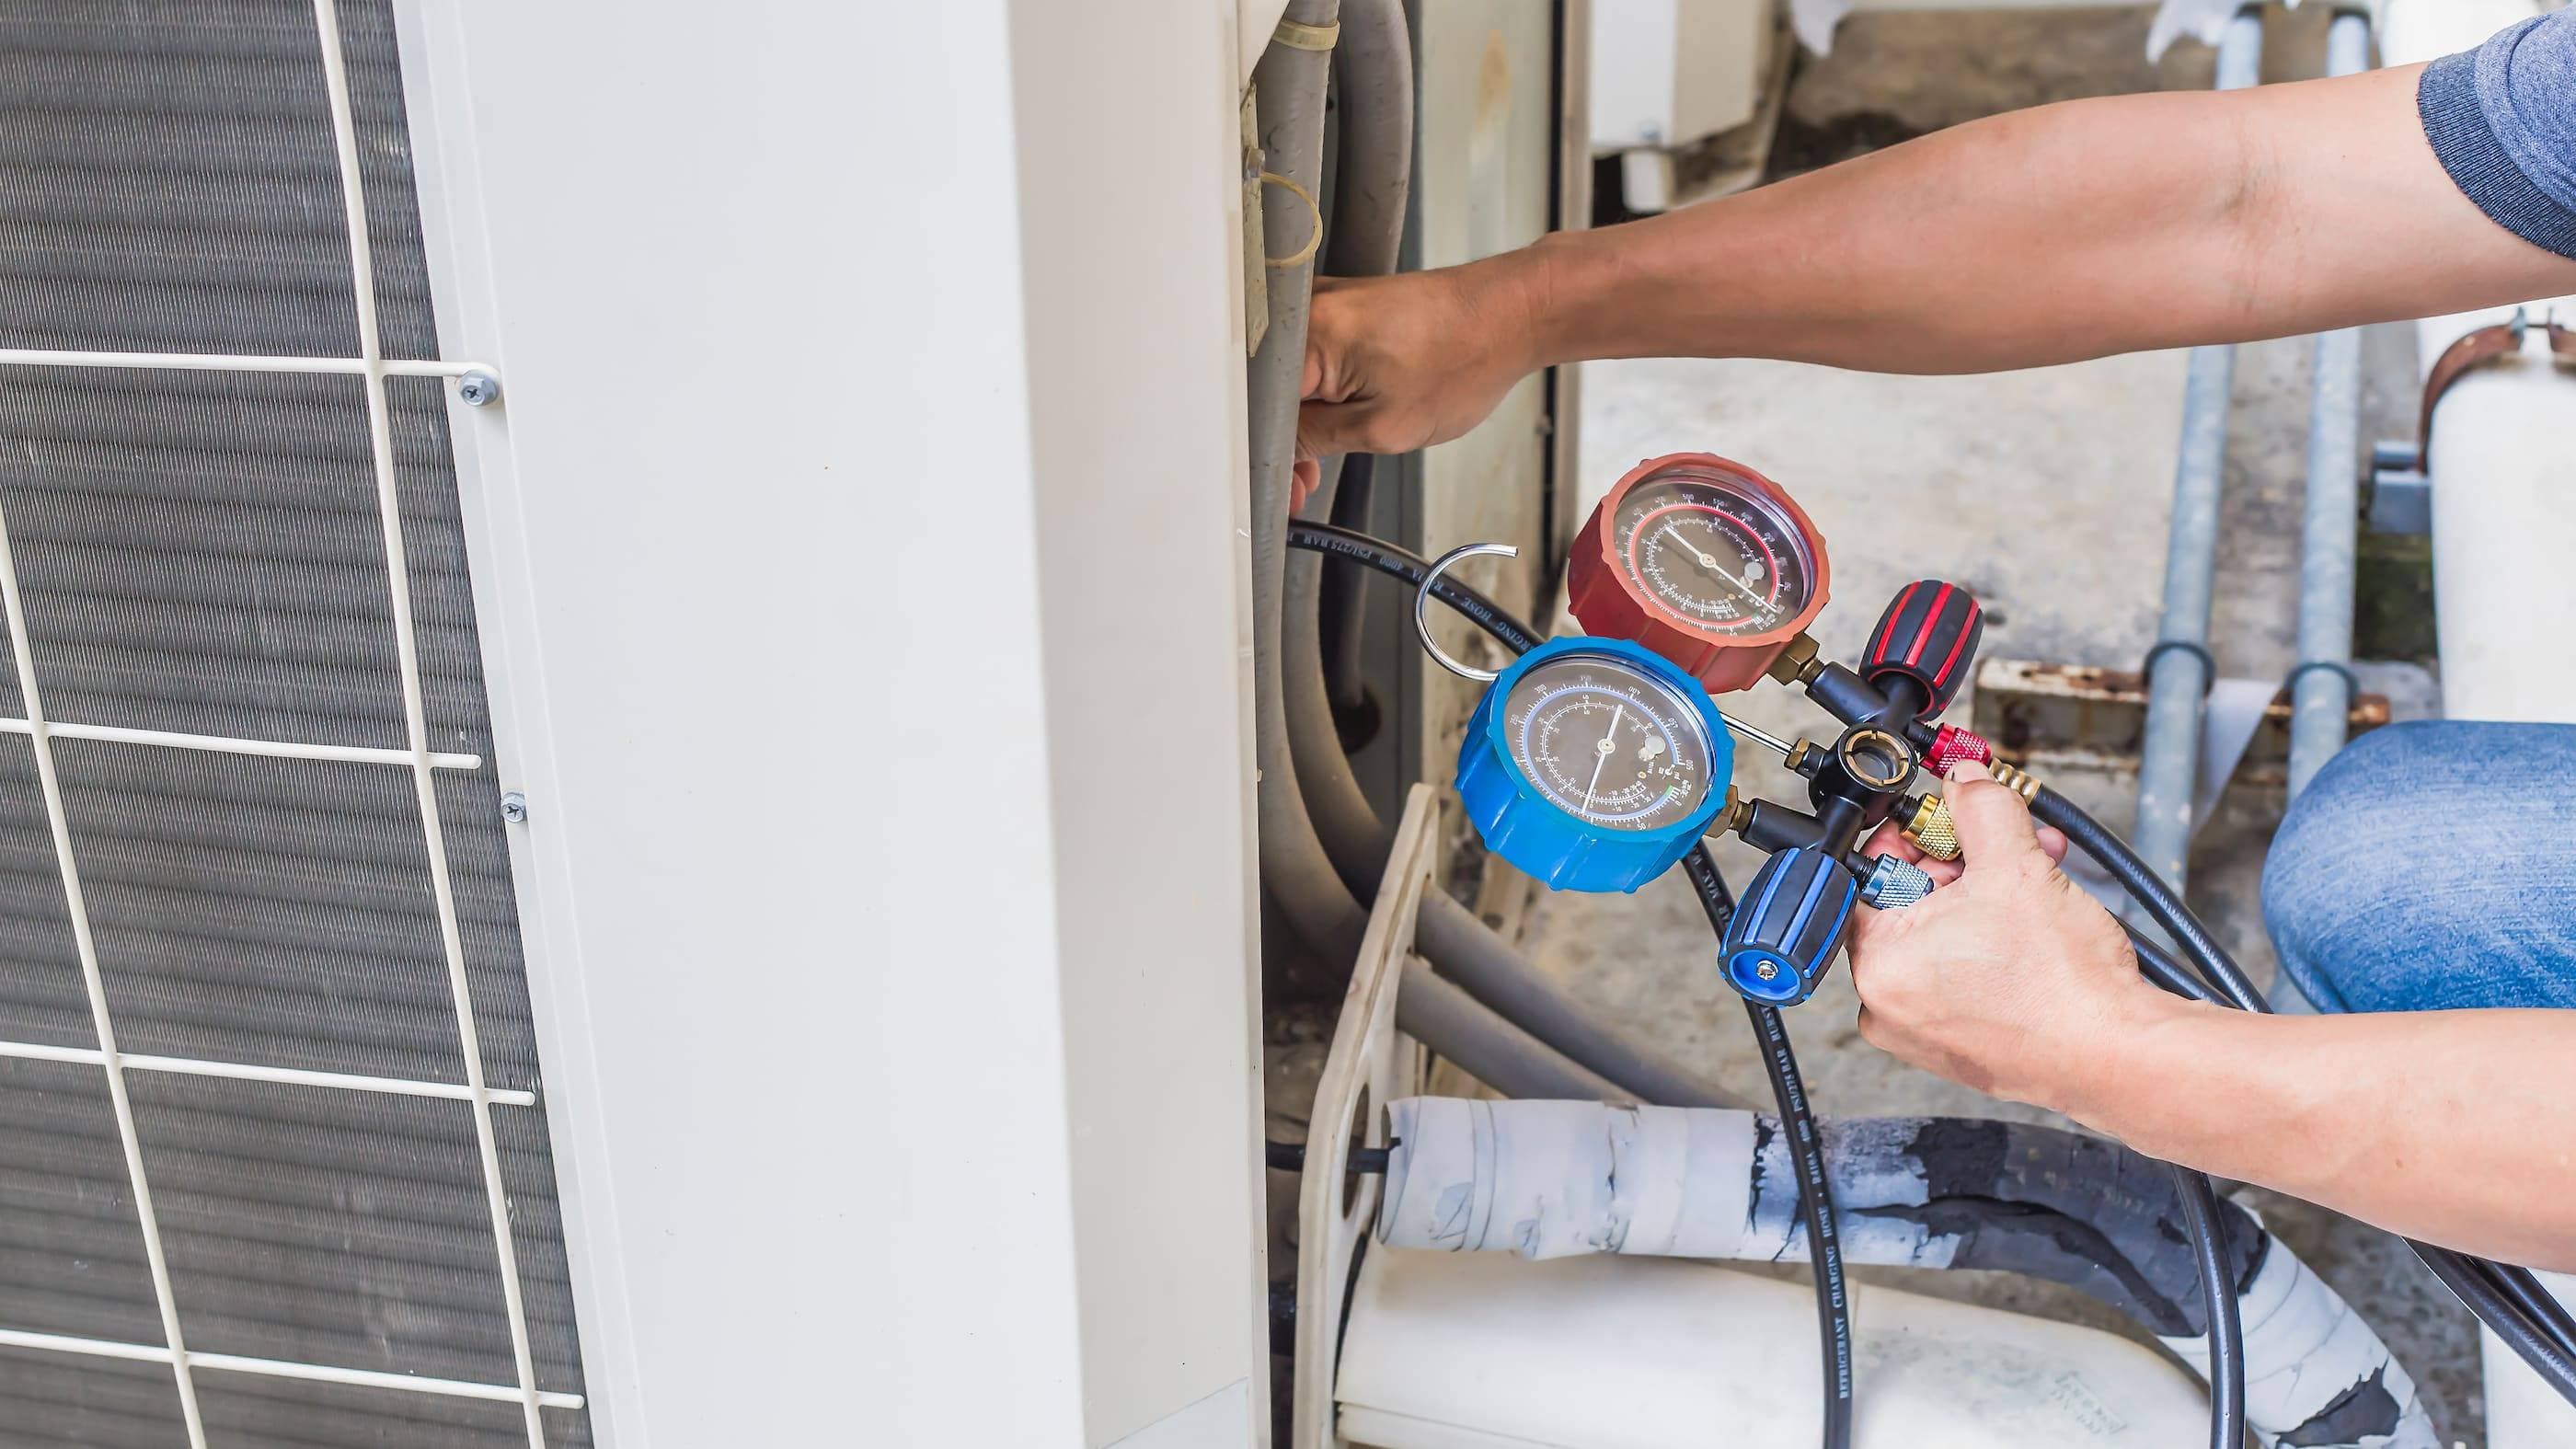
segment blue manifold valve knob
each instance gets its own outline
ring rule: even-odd
[[[1663,873],[1702,838],[1724,803],[1734,763],[1732,735],[1704,688],[1686,672],[1640,645],[1621,640],[1574,636],[1544,641],[1491,681],[1468,722],[1458,762],[1457,785],[1466,813],[1489,850],[1553,889],[1630,892]]]
[[[1728,983],[1748,999],[1776,1006],[1795,1004],[1809,997],[1841,948],[1860,884],[1849,869],[1821,850],[1802,846],[1779,850],[1766,861],[1744,891],[1721,948],[1722,971]]]

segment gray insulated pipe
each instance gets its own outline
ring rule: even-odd
[[[1279,694],[1303,839],[1285,840],[1297,822],[1271,814],[1271,751],[1262,749],[1264,874],[1274,906],[1320,922],[1341,919],[1345,911],[1326,896],[1339,893],[1354,910],[1373,898],[1393,839],[1358,785],[1337,736],[1323,674],[1318,611],[1322,557],[1301,550],[1287,555],[1280,573],[1281,610],[1261,624],[1278,635]],[[1332,62],[1339,140],[1327,258],[1337,275],[1376,275],[1396,268],[1409,191],[1414,96],[1409,39],[1401,0],[1344,0]],[[1468,908],[1436,889],[1423,898],[1415,943],[1446,977],[1511,1024],[1619,1088],[1612,1094],[1673,1106],[1743,1106],[1743,1101],[1609,1027],[1547,979]],[[1302,370],[1305,278],[1299,280],[1295,325],[1300,365],[1283,376],[1292,390]],[[1340,888],[1327,894],[1312,879],[1315,850],[1328,863]],[[1304,241],[1272,227],[1274,255]],[[1262,96],[1264,146],[1273,145],[1269,94]],[[1279,286],[1273,284],[1273,328],[1264,353],[1280,332]],[[1477,1044],[1513,1061],[1526,1054],[1489,1041]],[[1262,401],[1261,357],[1256,357],[1255,403]],[[1329,506],[1328,486],[1309,508]],[[1272,879],[1273,859],[1291,862]],[[1274,75],[1268,59],[1258,77]]]
[[[1269,269],[1271,325],[1250,367],[1258,796],[1263,886],[1268,906],[1311,952],[1329,961],[1355,956],[1391,840],[1353,780],[1332,728],[1315,629],[1316,558],[1286,550],[1290,470],[1312,271],[1306,266]],[[1570,1081],[1598,1084],[1596,1095],[1690,1106],[1740,1103],[1601,1025],[1462,906],[1436,890],[1424,900],[1417,944],[1465,991],[1426,989],[1419,972],[1398,996],[1401,1027],[1499,1089],[1561,1093]],[[1317,26],[1345,17],[1336,51],[1344,107],[1330,255],[1379,271],[1393,269],[1409,180],[1412,96],[1409,45],[1398,0],[1355,0],[1342,11],[1326,0],[1291,6],[1287,19]],[[1320,170],[1327,53],[1273,44],[1255,72],[1265,167],[1313,189]],[[1305,243],[1306,218],[1294,207],[1264,207],[1268,254],[1291,255]],[[1481,1060],[1510,1082],[1476,1071]]]
[[[1804,1261],[1807,1249],[1791,1156],[1773,1118],[1743,1111],[1605,1106],[1594,1102],[1409,1098],[1388,1105],[1391,1150],[1374,1235],[1388,1247],[1453,1251],[1508,1250],[1533,1258],[1602,1253],[1761,1261]],[[1893,1267],[2000,1269],[2070,1285],[2126,1313],[2205,1375],[2208,1360],[2198,1272],[2169,1168],[2109,1141],[2059,1129],[1987,1120],[1911,1117],[1825,1123],[1826,1161],[1847,1261]],[[2269,1443],[2361,1449],[2440,1449],[2412,1379],[2360,1316],[2241,1207],[2225,1206],[2245,1339],[2248,1421]]]
[[[1347,964],[1357,954],[1367,920],[1320,847],[1290,758],[1282,690],[1281,627],[1294,447],[1313,271],[1311,260],[1294,266],[1266,266],[1269,324],[1248,368],[1248,426],[1251,462],[1251,563],[1255,634],[1256,790],[1261,877],[1269,908],[1316,958]],[[1255,91],[1264,167],[1316,195],[1320,185],[1330,52],[1273,42],[1255,68]],[[1266,256],[1285,258],[1306,247],[1313,219],[1299,206],[1273,204],[1262,207]],[[1291,0],[1283,20],[1312,28],[1335,24],[1339,0]]]
[[[1257,809],[1261,873],[1266,909],[1318,959],[1348,964],[1358,953],[1367,917],[1318,841],[1289,751],[1282,682],[1281,637],[1294,440],[1313,270],[1311,261],[1291,267],[1265,267],[1270,324],[1248,368],[1252,527],[1251,557],[1255,631]],[[1592,1095],[1607,1084],[1472,999],[1416,970],[1399,996],[1399,1025],[1410,1034],[1502,1090]],[[1320,183],[1329,52],[1273,42],[1256,68],[1255,85],[1264,167],[1316,193]],[[1266,256],[1291,256],[1306,245],[1311,219],[1299,207],[1276,205],[1263,207]],[[1284,19],[1307,27],[1330,27],[1339,13],[1335,0],[1292,0]],[[1390,55],[1410,66],[1400,44]]]

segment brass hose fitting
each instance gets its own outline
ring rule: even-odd
[[[1809,682],[1822,670],[1819,645],[1808,634],[1801,632],[1785,644],[1767,667],[1768,675],[1779,683],[1794,685]]]
[[[1940,796],[1928,793],[1923,796],[1911,820],[1902,827],[1902,834],[1929,858],[1945,861],[1959,859],[1960,850],[1953,822],[1945,803]]]
[[[2026,805],[2032,802],[2041,784],[2040,780],[2028,772],[1997,758],[1989,761],[1987,767],[1993,780],[2018,794]]]
[[[1718,837],[1733,833],[1740,833],[1751,817],[1751,806],[1743,800],[1735,787],[1729,786],[1723,807],[1713,819],[1705,835],[1711,837]]]

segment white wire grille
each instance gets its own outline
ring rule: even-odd
[[[194,1376],[199,1369],[520,1404],[530,1449],[546,1449],[540,1409],[580,1409],[582,1395],[539,1390],[532,1360],[527,1310],[493,1123],[494,1107],[534,1108],[537,1094],[488,1085],[434,778],[436,770],[479,770],[481,756],[431,750],[386,384],[388,377],[454,378],[488,369],[481,363],[383,357],[357,129],[336,0],[314,0],[314,27],[328,100],[355,287],[358,357],[23,349],[0,349],[0,366],[347,375],[362,379],[400,681],[407,748],[397,749],[199,734],[50,720],[45,711],[6,513],[0,509],[0,598],[25,710],[24,718],[0,718],[0,732],[29,738],[97,1047],[89,1048],[0,1040],[0,1057],[98,1066],[105,1076],[165,1342],[155,1345],[20,1330],[0,1322],[0,1347],[170,1365],[191,1449],[207,1449],[207,1431]],[[144,747],[406,768],[412,776],[463,1067],[461,1084],[120,1051],[52,745],[58,737]],[[470,1108],[515,1371],[514,1383],[497,1384],[197,1351],[188,1349],[127,1083],[135,1071],[458,1101]]]

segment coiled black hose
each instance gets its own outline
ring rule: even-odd
[[[1827,1449],[1848,1449],[1852,1432],[1853,1348],[1849,1298],[1821,1136],[1816,1127],[1784,1022],[1776,1008],[1747,998],[1745,1003],[1774,1093],[1782,1128],[1798,1171],[1801,1212],[1808,1236],[1824,1369],[1823,1442]],[[1736,904],[1703,844],[1685,855],[1683,863],[1716,935],[1723,941]]]
[[[2567,1401],[2576,1404],[2576,1320],[2525,1269],[2406,1239],[2417,1256],[2473,1313]],[[2035,818],[2058,829],[2107,870],[2172,937],[2222,1001],[2240,1009],[2267,1013],[2269,1006],[2244,972],[2168,883],[2164,882],[2120,839],[2057,791],[2042,785],[2030,804]]]

